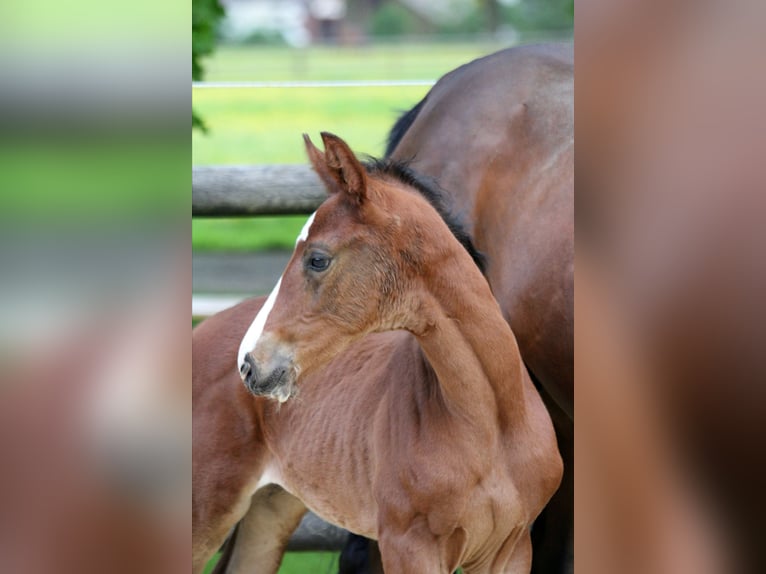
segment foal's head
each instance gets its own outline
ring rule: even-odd
[[[461,247],[435,209],[403,180],[376,169],[366,170],[342,139],[323,132],[324,153],[315,147],[308,137],[304,136],[310,161],[329,192],[329,197],[309,219],[297,240],[295,251],[282,276],[243,339],[238,356],[240,375],[251,392],[285,401],[294,393],[297,377],[322,365],[356,339],[371,332],[404,329],[417,333],[428,329],[428,313],[424,312],[429,282],[437,266],[459,262],[473,266],[468,252]]]

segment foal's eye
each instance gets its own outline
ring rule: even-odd
[[[317,272],[321,272],[326,270],[329,266],[331,261],[330,257],[324,254],[320,253],[313,253],[309,255],[306,264],[308,269]]]

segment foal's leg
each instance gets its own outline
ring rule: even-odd
[[[527,528],[511,534],[504,542],[492,561],[488,563],[475,564],[463,567],[463,573],[468,574],[529,574],[532,560],[532,544],[530,534]]]
[[[532,568],[532,574],[564,574],[573,572],[573,510],[574,470],[573,422],[546,393],[542,392],[542,396],[554,423],[559,449],[564,465],[564,471],[561,484],[547,505],[535,521],[532,531],[533,546],[534,550]]]
[[[384,572],[388,573],[415,574],[450,574],[447,569],[442,568],[437,546],[433,541],[429,543],[418,539],[387,536],[381,536],[379,542]]]
[[[498,570],[496,574],[529,574],[532,562],[532,544],[530,535],[527,531],[515,544],[510,558],[502,570]]]
[[[193,573],[197,574],[203,571],[206,564],[221,547],[230,532],[251,508],[254,483],[263,471],[265,448],[254,440],[246,444],[239,444],[221,431],[217,435],[213,433],[195,439],[194,448],[192,515],[192,535]],[[230,453],[232,449],[216,448],[220,435],[238,448],[240,454],[237,458]],[[222,430],[222,424],[214,427]],[[242,436],[249,438],[243,431]]]
[[[305,505],[298,499],[277,485],[268,485],[258,490],[253,496],[249,510],[239,524],[236,538],[226,574],[235,574],[255,572],[266,574],[277,572],[288,540],[306,511]]]
[[[200,574],[208,562],[226,540],[227,535],[237,523],[245,514],[248,508],[248,500],[244,497],[228,505],[228,500],[219,506],[215,505],[216,500],[204,505],[197,500],[205,498],[206,503],[210,498],[199,495],[194,502],[195,506],[205,506],[200,512],[198,507],[193,515],[192,528],[192,574]],[[199,514],[204,514],[204,519],[197,518]]]
[[[460,558],[463,554],[467,539],[465,531],[461,528],[456,529],[451,535],[437,538],[429,529],[424,519],[414,523],[404,532],[392,532],[382,528],[379,538],[379,544],[384,571],[388,573],[419,574],[451,574],[459,565]]]

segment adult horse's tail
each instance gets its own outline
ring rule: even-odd
[[[385,157],[389,157],[415,120],[419,113],[428,96],[427,95],[411,109],[401,114],[388,134],[387,145],[385,153]]]

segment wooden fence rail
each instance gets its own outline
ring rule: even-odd
[[[326,192],[319,179],[308,165],[252,165],[250,166],[194,166],[192,174],[192,216],[197,217],[306,214],[313,212],[326,197]]]

